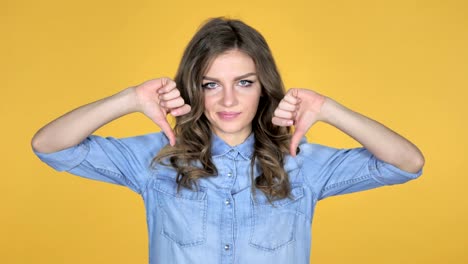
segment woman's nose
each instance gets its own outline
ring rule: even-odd
[[[223,90],[223,95],[222,102],[224,106],[232,106],[236,104],[237,104],[237,98],[236,93],[234,89],[236,88],[232,87],[227,87],[227,88]]]

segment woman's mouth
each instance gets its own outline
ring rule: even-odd
[[[239,116],[242,113],[238,112],[232,112],[222,111],[217,113],[220,119],[225,120],[227,121],[232,120]]]

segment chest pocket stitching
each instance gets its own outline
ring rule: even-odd
[[[304,194],[303,185],[298,186],[293,186],[291,191],[292,199],[289,198],[273,201],[274,207],[268,203],[266,196],[262,193],[256,196],[257,202],[254,201],[252,196],[251,216],[252,222],[249,244],[254,247],[266,251],[274,251],[295,241],[295,223],[299,213],[298,207]],[[279,230],[286,231],[287,235],[283,232],[272,232],[272,230]],[[278,223],[283,224],[281,227],[278,227]],[[276,216],[278,218],[270,217],[272,216]]]
[[[292,198],[286,198],[278,200],[272,201],[272,205],[279,207],[284,206],[290,203],[292,203],[303,197],[304,193],[303,188],[302,186],[295,186],[291,191]],[[254,202],[256,206],[271,206],[266,196],[262,193],[261,194],[256,196]]]
[[[206,239],[206,222],[207,208],[206,189],[200,185],[197,192],[181,187],[177,194],[177,183],[169,180],[164,180],[158,179],[154,184],[154,188],[162,195],[158,196],[158,203],[163,213],[162,229],[161,233],[166,237],[181,247],[186,247],[199,245],[204,243]]]
[[[172,196],[176,198],[192,200],[204,200],[206,195],[206,191],[204,187],[199,186],[198,189],[191,190],[184,187],[180,187],[179,192],[177,192],[177,183],[173,183],[169,181],[167,181],[171,183],[163,183],[161,182],[166,182],[166,180],[159,180],[156,184],[156,190],[157,190],[162,193]]]

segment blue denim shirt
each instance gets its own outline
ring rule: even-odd
[[[142,196],[146,210],[149,239],[149,263],[174,263],[235,264],[255,263],[282,264],[287,263],[304,264],[309,263],[311,244],[311,225],[316,204],[320,200],[330,196],[365,190],[386,185],[399,184],[418,177],[423,172],[409,173],[379,160],[364,148],[346,149],[336,149],[316,144],[310,144],[303,140],[300,145],[300,152],[296,157],[286,156],[285,167],[290,179],[293,197],[275,201],[271,206],[261,191],[256,191],[255,200],[251,190],[250,168],[254,139],[252,135],[242,144],[232,147],[213,135],[212,150],[213,160],[218,170],[218,176],[200,180],[198,190],[181,189],[177,195],[176,173],[172,168],[159,165],[152,169],[149,164],[161,148],[169,143],[163,133],[155,133],[146,135],[121,139],[90,136],[77,146],[50,154],[36,153],[40,159],[59,171],[65,171],[88,178],[126,186]],[[259,176],[259,169],[254,167],[254,175]]]

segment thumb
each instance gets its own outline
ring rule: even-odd
[[[296,155],[297,149],[300,142],[302,138],[305,134],[301,129],[298,129],[296,128],[291,139],[290,146],[290,153],[294,158]]]
[[[160,128],[167,137],[168,137],[170,145],[173,146],[174,146],[176,142],[175,135],[174,131],[165,118],[163,118],[163,119],[155,121],[155,122]]]

